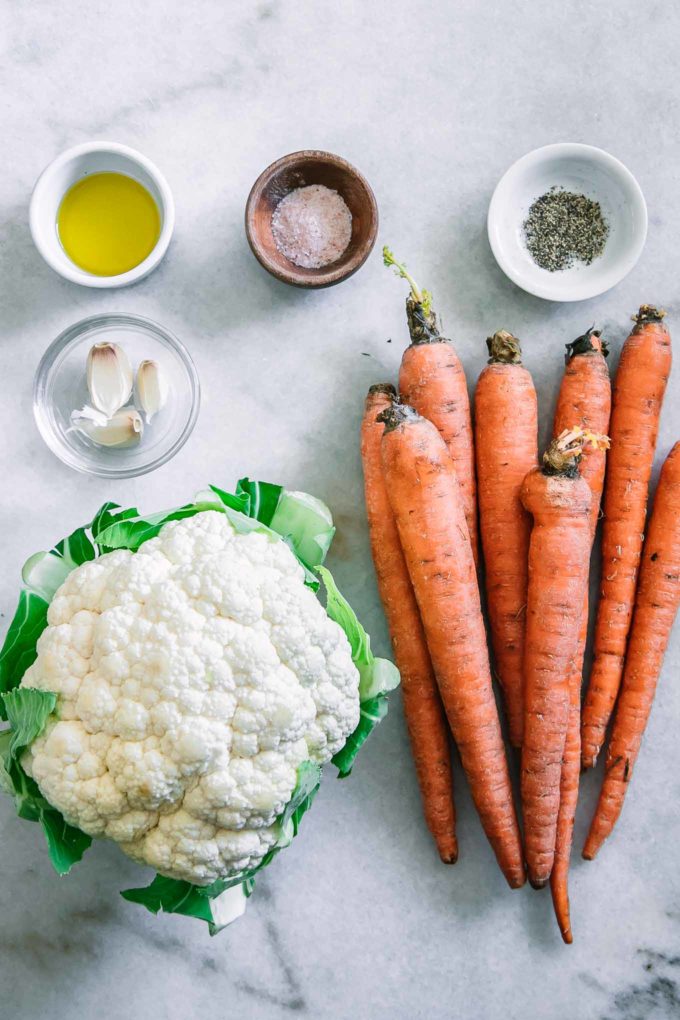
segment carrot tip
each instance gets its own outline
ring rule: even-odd
[[[565,944],[569,944],[569,945],[573,943],[573,935],[570,927],[567,929],[561,931],[562,938]]]
[[[456,863],[458,859],[458,853],[457,848],[455,851],[447,852],[440,852],[440,858],[441,862],[447,865],[452,865]]]
[[[526,876],[523,872],[522,874],[509,876],[506,874],[506,879],[511,889],[517,889],[521,888],[525,885],[526,881]]]
[[[597,814],[592,822],[583,847],[582,854],[583,859],[588,860],[593,860],[602,846],[609,833],[603,831],[596,825],[597,819]]]
[[[455,864],[458,859],[458,846],[457,837],[452,832],[446,832],[435,836],[436,846],[441,862],[448,865]]]
[[[548,879],[535,879],[530,877],[529,882],[532,888],[536,890],[540,890],[546,887],[548,883]]]

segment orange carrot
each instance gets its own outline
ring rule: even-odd
[[[521,782],[526,857],[530,883],[538,889],[547,883],[553,867],[560,796],[560,784],[570,702],[569,682],[577,652],[587,585],[591,535],[590,519],[591,493],[588,484],[578,475],[577,462],[586,439],[579,428],[554,439],[543,458],[543,465],[528,474],[522,488],[522,502],[534,518],[529,551],[529,574],[524,669],[525,718],[522,751]]]
[[[523,723],[523,660],[529,541],[532,521],[521,504],[520,489],[526,474],[537,465],[537,399],[531,375],[522,365],[520,342],[504,329],[487,339],[490,358],[478,381],[475,396],[475,442],[480,528],[485,568],[487,602],[496,669],[504,697],[510,743],[515,747],[521,747]]]
[[[594,644],[594,660],[583,710],[582,727],[582,767],[595,765],[619,689],[632,614],[645,521],[649,482],[656,444],[660,411],[671,364],[670,336],[662,323],[664,313],[644,304],[635,318],[635,326],[624,345],[614,385],[613,406],[610,430],[611,444],[604,501],[601,589]]]
[[[568,876],[579,787],[581,741],[580,734],[582,664],[587,637],[588,605],[586,597],[575,661],[581,663],[578,669],[573,667],[569,681],[569,704],[566,733],[561,768],[554,862],[550,877],[550,886],[554,912],[564,943],[573,943],[568,885]]]
[[[611,384],[606,361],[608,346],[601,338],[600,331],[591,328],[583,335],[567,346],[566,366],[558,398],[554,423],[554,435],[558,437],[563,431],[576,427],[595,434],[608,435],[611,411]],[[585,445],[578,467],[579,474],[587,481],[594,497],[591,506],[591,526],[594,534],[599,514],[604,481],[607,452],[605,446]]]
[[[510,887],[520,887],[525,879],[521,840],[499,720],[492,688],[489,662],[474,561],[456,474],[444,442],[434,425],[406,406],[396,404],[382,414],[386,429],[382,441],[382,462],[387,489],[422,620],[440,692],[482,824]]]
[[[441,336],[430,293],[420,289],[403,264],[397,262],[386,246],[383,250],[383,259],[386,266],[393,266],[399,276],[407,280],[411,289],[406,304],[406,311],[411,343],[404,353],[399,374],[399,389],[402,400],[435,425],[444,439],[457,475],[475,563],[478,563],[478,535],[474,454],[471,412],[466,380],[462,364],[451,342]]]
[[[569,683],[569,712],[562,766],[554,864],[550,879],[550,886],[556,918],[564,941],[569,944],[573,941],[568,891],[568,874],[579,785],[581,748],[580,725],[582,671],[588,624],[588,596],[586,592],[576,655]],[[553,435],[558,436],[573,423],[589,432],[603,434],[608,431],[611,406],[611,385],[606,362],[607,348],[598,331],[591,329],[567,347],[566,366],[557,403]],[[591,543],[596,529],[604,480],[606,452],[603,446],[584,448],[578,472],[590,485],[592,496],[590,513],[591,523]]]
[[[449,731],[431,662],[422,625],[382,473],[380,446],[384,427],[377,419],[378,414],[390,407],[396,395],[394,387],[386,384],[371,386],[367,398],[361,432],[361,449],[365,488],[365,497],[371,544],[380,595],[387,619],[396,662],[400,672],[403,704],[427,824],[434,838],[443,863],[455,863],[458,853],[452,779]]]
[[[584,858],[592,860],[604,841],[611,833],[620,814],[649,716],[670,633],[680,602],[680,443],[676,443],[664,464],[657,489],[643,553],[633,621],[626,658],[624,675],[607,754],[604,779],[598,803],[583,852]]]

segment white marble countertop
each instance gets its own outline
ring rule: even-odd
[[[374,256],[354,279],[324,293],[295,292],[265,275],[247,249],[242,223],[246,192],[261,169],[280,154],[304,147],[328,148],[357,163],[375,187],[381,214],[380,243],[389,242],[431,288],[473,380],[484,363],[486,335],[503,325],[520,335],[539,390],[545,432],[561,373],[563,345],[596,321],[618,348],[640,301],[663,303],[679,332],[678,246],[680,142],[676,128],[680,89],[674,55],[680,40],[680,8],[672,2],[457,2],[221,2],[16,3],[0,5],[3,170],[0,176],[0,565],[0,607],[5,625],[13,611],[23,559],[86,520],[105,497],[150,509],[177,503],[210,480],[228,486],[244,473],[316,492],[332,506],[340,532],[330,559],[336,575],[385,654],[388,646],[370,562],[362,498],[357,432],[365,390],[371,382],[395,376],[405,337],[402,289]],[[40,834],[1,802],[2,870],[0,881],[0,1015],[15,1020],[241,1017],[466,1020],[646,1020],[680,1015],[679,627],[672,642],[644,748],[618,830],[594,865],[573,857],[572,905],[576,944],[562,946],[546,892],[509,892],[495,864],[457,769],[461,857],[455,868],[440,866],[423,824],[398,696],[347,783],[328,778],[300,837],[262,878],[245,918],[211,941],[201,923],[169,915],[156,919],[117,896],[140,873],[111,845],[99,845],[61,882],[51,872]],[[41,351],[64,326],[101,310],[139,312],[167,324],[191,349],[202,379],[205,400],[194,436],[174,461],[147,478],[116,485],[78,476],[61,465],[41,442],[31,419],[31,381]],[[485,211],[496,180],[512,161],[535,146],[559,140],[587,141],[613,152],[638,176],[651,212],[648,244],[638,267],[611,293],[583,304],[559,306],[530,298],[500,275],[485,239]],[[100,293],[65,283],[41,262],[28,234],[26,202],[42,167],[64,147],[91,138],[115,139],[141,149],[165,171],[176,197],[178,229],[159,271],[131,290]],[[658,456],[665,455],[680,431],[677,368],[662,419]],[[588,774],[576,826],[580,846],[599,778]]]

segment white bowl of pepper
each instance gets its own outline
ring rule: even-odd
[[[498,183],[490,204],[488,216],[488,236],[493,253],[499,266],[514,283],[528,292],[544,299],[563,302],[584,300],[603,293],[621,281],[635,265],[643,249],[647,231],[647,210],[643,194],[634,176],[619,160],[599,148],[579,143],[558,143],[536,149],[515,162]]]

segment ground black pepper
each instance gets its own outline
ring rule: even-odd
[[[588,265],[603,252],[609,232],[609,226],[604,217],[599,203],[584,196],[555,186],[534,201],[523,224],[524,239],[529,253],[538,266],[552,272],[569,268],[578,262]]]

